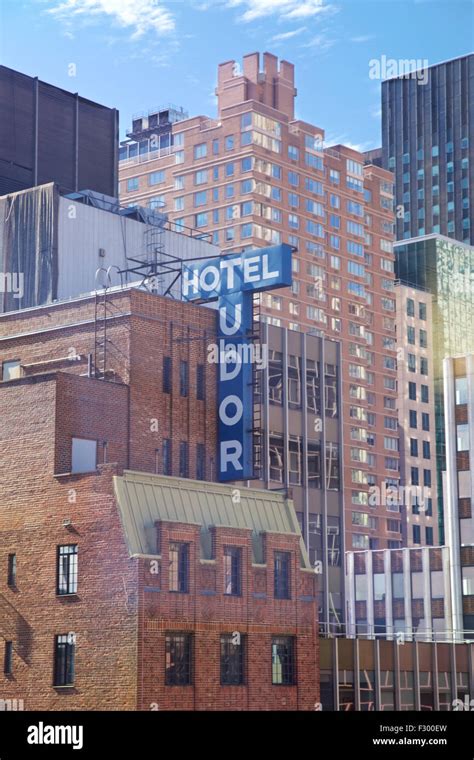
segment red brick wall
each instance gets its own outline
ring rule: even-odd
[[[0,451],[2,476],[0,482],[0,639],[14,641],[13,677],[0,673],[0,699],[23,699],[26,710],[136,709],[136,615],[137,595],[136,562],[128,558],[112,491],[113,466],[104,465],[94,474],[53,477],[54,463],[56,402],[63,379],[45,378],[38,382],[25,380],[0,387]],[[55,635],[74,632],[77,638],[76,681],[74,688],[58,689],[53,687],[53,655]],[[56,553],[58,544],[78,544],[79,580],[77,596],[56,597]],[[17,588],[7,586],[7,558],[9,553],[17,554]],[[73,378],[80,383],[89,383],[89,402],[93,405],[103,392],[96,382]],[[63,527],[64,519],[72,520],[72,528]],[[115,423],[122,425],[118,414]]]
[[[232,710],[311,710],[319,700],[319,649],[316,631],[315,576],[299,569],[299,543],[296,537],[273,534],[266,534],[266,565],[252,565],[252,531],[243,529],[219,528],[214,529],[214,559],[201,561],[200,556],[200,526],[160,523],[160,573],[151,573],[150,560],[140,560],[140,578],[139,709]],[[174,630],[193,633],[194,662],[192,686],[165,686],[165,634]],[[236,632],[247,636],[247,663],[245,686],[220,686],[220,634]],[[273,635],[296,635],[297,686],[273,686],[271,682],[271,640]],[[190,594],[168,592],[168,548],[170,540],[181,540],[190,543]],[[227,545],[242,547],[242,593],[240,597],[225,596],[223,592],[223,548]],[[291,600],[274,600],[273,595],[273,550],[289,550],[293,555]]]

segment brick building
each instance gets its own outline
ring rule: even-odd
[[[273,521],[248,517],[232,528],[233,488],[199,482],[214,477],[216,444],[215,369],[206,362],[206,346],[215,329],[215,312],[132,289],[109,294],[106,367],[95,377],[94,351],[96,342],[95,298],[89,297],[4,315],[0,320],[1,385],[0,502],[0,636],[5,650],[0,699],[23,699],[26,709],[146,709],[182,707],[204,709],[252,704],[256,708],[309,708],[317,699],[315,574],[311,574],[292,505],[279,494],[258,494],[259,504],[268,499]],[[193,691],[178,698],[147,682],[149,671],[166,673],[160,647],[151,653],[149,643],[160,636],[154,617],[195,638]],[[212,691],[203,683],[210,666],[201,657],[205,637],[214,624],[219,633],[240,633],[248,644],[245,697],[237,697],[215,683]],[[168,473],[169,492],[157,502],[156,514],[142,525],[147,534],[146,558],[131,556],[132,528],[138,529],[137,509],[132,510],[115,497],[114,476],[131,490],[140,478],[158,481],[155,472]],[[167,569],[162,569],[160,595],[146,589],[156,587],[157,578],[146,573],[150,558],[162,563],[170,544],[181,539],[190,547],[188,569],[193,582],[186,594],[166,597]],[[212,502],[216,489],[228,507],[205,526],[216,540],[198,557],[200,529],[182,504],[187,488]],[[242,550],[241,577],[242,600],[223,600],[220,547],[227,541]],[[285,553],[286,583],[291,599],[274,600],[274,550]],[[252,537],[268,550],[250,558]],[[273,677],[296,681],[284,687],[272,689]],[[168,520],[173,493],[178,506],[174,519]],[[150,504],[138,498],[137,504],[148,514]],[[259,670],[267,659],[267,682]],[[211,598],[214,561],[215,600]],[[161,525],[159,546],[156,537],[157,526]],[[126,475],[132,469],[142,474]]]
[[[294,118],[294,65],[269,53],[244,55],[242,71],[233,60],[218,66],[217,119],[192,115],[170,108],[134,119],[128,141],[120,147],[120,203],[162,209],[174,224],[197,228],[225,253],[282,242],[294,245],[293,285],[274,294],[262,294],[262,319],[274,325],[342,341],[343,450],[341,459],[344,478],[345,542],[349,549],[401,547],[401,531],[391,529],[401,516],[378,504],[369,509],[368,494],[370,485],[399,485],[399,450],[384,448],[384,440],[391,435],[385,420],[396,422],[396,347],[394,283],[392,174],[376,165],[365,165],[367,156],[342,145],[324,148],[324,131],[319,127]]]

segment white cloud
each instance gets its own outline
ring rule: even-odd
[[[294,37],[306,31],[306,27],[300,27],[298,29],[286,32],[280,33],[275,35],[271,38],[271,42],[283,41]]]
[[[249,22],[268,16],[275,15],[282,19],[288,20],[313,17],[322,14],[329,14],[335,12],[335,6],[329,4],[325,5],[325,0],[226,0],[226,6],[232,8],[237,7],[241,7],[245,10],[240,17],[241,21]]]
[[[348,139],[346,134],[337,134],[333,135],[331,134],[326,136],[324,142],[324,147],[329,147],[338,145],[342,145],[353,150],[361,153],[379,147],[372,141],[368,141],[360,143],[353,143]]]
[[[308,48],[312,48],[321,53],[325,52],[334,46],[336,40],[327,37],[323,34],[318,34],[312,38],[309,42],[303,45],[303,47]]]
[[[362,35],[358,36],[350,37],[350,41],[357,44],[362,44],[374,39],[374,35]]]
[[[70,28],[74,21],[89,22],[91,18],[104,16],[109,18],[121,27],[131,30],[133,39],[140,38],[148,32],[152,31],[160,35],[172,32],[175,28],[174,17],[167,8],[155,0],[58,0],[46,12],[63,22]]]

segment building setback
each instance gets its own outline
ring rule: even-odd
[[[469,54],[427,68],[419,79],[409,75],[392,78],[382,82],[382,165],[394,173],[397,211],[396,232],[398,240],[437,233],[471,245],[474,241],[474,54]]]
[[[209,338],[214,338],[216,316],[214,311],[130,289],[109,294],[114,313],[108,320],[108,360],[101,380],[91,374],[95,337],[95,299],[90,297],[4,315],[0,319],[1,405],[0,564],[8,570],[0,577],[0,624],[5,666],[1,679],[1,699],[24,699],[26,709],[215,709],[236,708],[311,709],[318,700],[316,578],[307,558],[293,505],[281,495],[245,491],[203,482],[215,476],[216,427],[215,368],[206,361]],[[230,680],[240,668],[235,632],[246,645],[245,690],[219,685],[220,662]],[[175,684],[187,667],[192,667],[192,690]],[[226,599],[223,577],[231,584],[240,583],[241,595]],[[174,545],[182,543],[187,547],[183,555]]]
[[[396,397],[396,354],[393,241],[393,201],[392,174],[375,165],[364,165],[365,155],[341,145],[325,150],[323,129],[294,118],[294,65],[265,52],[261,71],[259,53],[244,56],[242,73],[233,60],[218,65],[217,120],[202,116],[188,118],[184,112],[165,110],[134,119],[129,136],[120,153],[120,202],[163,209],[176,225],[187,225],[209,235],[224,253],[282,242],[295,246],[292,288],[261,296],[262,320],[274,325],[340,340],[343,431],[342,458],[347,546],[353,548],[401,546],[401,533],[387,528],[387,520],[400,521],[400,514],[387,513],[382,505],[369,529],[368,488],[386,481],[399,484],[399,451],[383,449],[384,418],[394,416]],[[352,511],[367,515],[353,523]],[[151,123],[163,123],[156,135]]]
[[[393,550],[358,552],[348,552],[346,556],[346,593],[348,609],[348,635],[372,638],[397,638],[401,641],[409,640],[432,641],[453,641],[453,629],[452,602],[450,584],[450,553],[448,547],[424,547]]]
[[[68,192],[88,189],[113,197],[117,197],[118,110],[89,101],[75,93],[69,92],[4,66],[0,66],[0,107],[2,114],[0,126],[0,196],[54,181]]]

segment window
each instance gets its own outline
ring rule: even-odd
[[[417,457],[418,455],[418,440],[411,437],[410,442],[410,456]]]
[[[205,400],[205,364],[198,364],[196,368],[196,396],[197,400]]]
[[[416,467],[411,467],[411,485],[419,485],[419,469]]]
[[[433,528],[428,526],[425,529],[425,533],[426,539],[425,541],[426,545],[431,546],[433,545]]]
[[[163,393],[171,393],[172,383],[172,362],[171,357],[165,356],[163,359],[163,374],[162,387]]]
[[[163,441],[162,448],[163,470],[163,474],[168,475],[172,475],[172,454],[171,439],[165,438]]]
[[[194,180],[195,185],[199,185],[207,183],[208,179],[208,171],[206,170],[200,170],[195,173],[195,182]]]
[[[407,298],[406,303],[406,308],[407,316],[414,317],[415,315],[415,304],[413,299],[409,298]]]
[[[195,218],[194,219],[194,226],[198,229],[201,227],[207,227],[207,213],[208,212],[204,211],[199,214],[196,214]]]
[[[410,428],[412,428],[416,429],[417,427],[417,412],[413,410],[409,410],[409,422]]]
[[[165,684],[169,686],[184,686],[191,685],[192,681],[192,634],[186,633],[167,633],[165,639]]]
[[[429,414],[423,412],[422,415],[422,430],[425,431],[429,431],[430,429]]]
[[[295,669],[294,637],[290,636],[281,636],[272,638],[272,685],[293,685],[295,682]]]
[[[414,382],[410,382],[408,383],[409,389],[409,399],[412,400],[416,401],[416,383]]]
[[[221,655],[221,663],[220,667],[221,673],[221,685],[240,685],[244,684],[245,653],[245,646],[246,638],[238,633],[232,633],[228,634],[222,634],[220,638]]]
[[[299,175],[295,172],[289,171],[288,174],[288,178],[289,184],[290,184],[295,187],[298,187],[299,183]]]
[[[219,141],[218,139],[214,139],[212,142],[212,151],[213,155],[218,155],[219,151]]]
[[[278,599],[290,599],[290,562],[291,556],[289,552],[282,552],[278,551],[274,553],[274,596]]]
[[[204,205],[206,205],[207,201],[207,191],[203,190],[203,191],[196,192],[194,195],[194,207],[198,207]],[[175,206],[175,210],[183,210],[180,208],[181,209],[176,209],[176,207]]]
[[[97,441],[93,440],[76,438],[72,438],[72,456],[71,473],[83,473],[95,471],[97,466]]]
[[[224,547],[224,594],[226,595],[241,596],[241,568],[242,550],[238,547]]]
[[[182,542],[170,542],[169,549],[169,592],[188,593],[189,579],[189,544]]]
[[[425,403],[429,403],[429,389],[427,385],[425,385],[421,384],[421,401]]]
[[[412,326],[408,326],[407,329],[407,339],[409,344],[414,345],[415,343],[415,328]]]
[[[16,587],[17,579],[17,559],[16,554],[12,553],[8,555],[7,583],[8,586],[13,588]]]
[[[229,135],[225,137],[225,150],[229,151],[234,149],[234,137],[233,135]]]
[[[426,358],[421,357],[420,360],[420,374],[423,375],[428,375],[428,359]]]
[[[423,458],[428,459],[430,459],[430,442],[428,441],[423,441],[423,447],[422,445],[423,451]]]
[[[188,463],[189,459],[188,454],[188,443],[181,440],[179,450],[179,477],[185,478],[189,477],[189,472]]]
[[[194,146],[194,159],[198,159],[203,158],[207,156],[207,144],[205,143],[201,143],[203,144],[198,144]]]
[[[468,394],[467,377],[455,377],[455,401],[456,405],[466,404],[468,400]]]
[[[189,365],[187,361],[181,360],[180,363],[180,395],[183,397],[187,397],[189,393]]]
[[[413,543],[416,544],[421,544],[421,527],[418,525],[413,525]]]
[[[457,424],[456,429],[457,452],[469,451],[469,424]]]
[[[331,184],[338,185],[340,184],[340,172],[334,169],[330,169],[329,172],[329,177]]]
[[[77,594],[78,570],[78,545],[61,545],[57,547],[57,593],[58,595]]]
[[[205,480],[205,447],[203,443],[198,443],[196,449],[196,478],[199,480]]]
[[[21,368],[20,361],[16,360],[14,361],[8,361],[3,363],[2,368],[2,380],[5,382],[15,379],[19,378],[21,375]]]
[[[12,675],[13,671],[13,641],[5,641],[4,666],[4,671],[3,671],[5,675]]]
[[[139,180],[138,176],[133,178],[129,178],[127,181],[127,192],[135,191],[139,189]]]
[[[159,184],[164,183],[165,179],[165,172],[163,171],[158,171],[150,173],[149,178],[149,185],[151,186]]]
[[[75,670],[75,635],[70,633],[55,636],[55,643],[54,672],[54,686],[70,686],[74,684]]]
[[[297,161],[299,158],[299,151],[297,147],[293,145],[288,145],[288,157],[293,160]]]
[[[301,405],[301,357],[290,355],[288,363],[288,403],[291,408],[299,408]]]
[[[419,333],[420,343],[420,347],[425,348],[427,348],[428,343],[427,338],[427,331],[422,329],[420,329]]]

